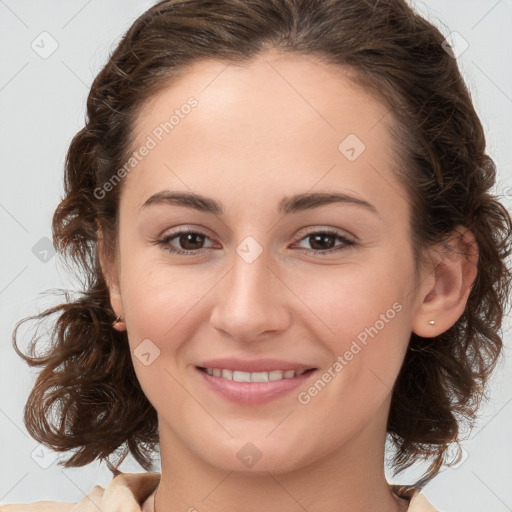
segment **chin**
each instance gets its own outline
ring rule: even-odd
[[[218,443],[216,449],[208,452],[207,462],[221,470],[242,473],[246,476],[250,475],[259,476],[268,476],[268,473],[276,474],[294,471],[311,463],[311,454],[306,453],[298,454],[296,446],[288,446],[277,438],[271,442],[263,436],[260,440],[252,441],[236,439],[231,439],[228,444]],[[205,460],[205,453],[197,454]]]

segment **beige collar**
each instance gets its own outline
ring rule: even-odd
[[[156,489],[160,481],[161,473],[121,473],[113,479],[104,492],[100,501],[96,503],[103,510],[110,512],[141,512],[141,506]],[[410,486],[390,485],[393,492],[399,496],[410,500],[408,512],[438,512],[427,500],[420,488]]]

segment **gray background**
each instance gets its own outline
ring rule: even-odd
[[[44,2],[24,0],[0,0],[0,171],[4,185],[0,190],[0,225],[2,245],[0,254],[0,503],[30,502],[38,500],[78,501],[97,484],[106,486],[112,477],[105,465],[93,464],[85,468],[65,470],[56,463],[54,454],[43,449],[27,434],[22,420],[24,404],[36,375],[15,353],[11,344],[11,334],[16,321],[38,311],[55,301],[43,291],[55,288],[72,288],[76,286],[53,254],[48,240],[51,236],[51,218],[62,192],[62,174],[65,153],[73,135],[83,126],[86,96],[92,80],[121,36],[137,16],[153,3],[148,1],[53,0]],[[512,19],[512,0],[428,0],[415,5],[445,33],[458,32],[469,45],[458,59],[488,136],[488,151],[498,164],[499,176],[496,188],[509,208],[512,204],[511,132],[512,124],[512,41],[509,36]],[[464,459],[457,467],[446,469],[424,488],[425,495],[439,511],[500,512],[512,510],[512,378],[510,318],[507,317],[505,361],[493,379],[490,401],[481,408],[481,420],[464,444]],[[417,466],[394,480],[388,472],[390,482],[410,482],[421,473]],[[127,460],[120,468],[125,471],[143,471],[133,460]]]

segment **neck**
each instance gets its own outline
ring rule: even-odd
[[[337,450],[295,470],[283,472],[263,471],[255,472],[227,471],[210,464],[189,449],[162,420],[160,426],[160,441],[162,468],[161,480],[155,495],[155,512],[197,511],[206,512],[232,512],[240,510],[247,512],[280,512],[284,510],[291,512],[366,512],[371,509],[383,512],[401,512],[408,509],[408,501],[394,496],[384,476],[384,454],[385,430],[380,423],[371,423]]]

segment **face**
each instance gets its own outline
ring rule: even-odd
[[[392,386],[402,365],[416,309],[415,276],[409,230],[410,209],[405,190],[396,181],[393,164],[393,141],[385,124],[387,109],[349,81],[343,72],[309,57],[265,53],[243,67],[208,60],[195,64],[186,74],[150,100],[137,120],[135,146],[141,157],[124,179],[119,208],[118,256],[115,267],[119,288],[110,295],[115,311],[124,315],[137,378],[159,415],[161,440],[183,449],[214,466],[237,471],[250,470],[243,454],[262,456],[252,471],[284,471],[298,468],[357,443],[366,435],[384,437]],[[234,370],[235,380],[277,378],[268,382],[231,382],[229,372],[209,376],[198,366]],[[307,369],[301,376],[279,375],[278,368]],[[184,194],[197,194],[202,200],[185,199]],[[206,363],[223,357],[233,360]]]

